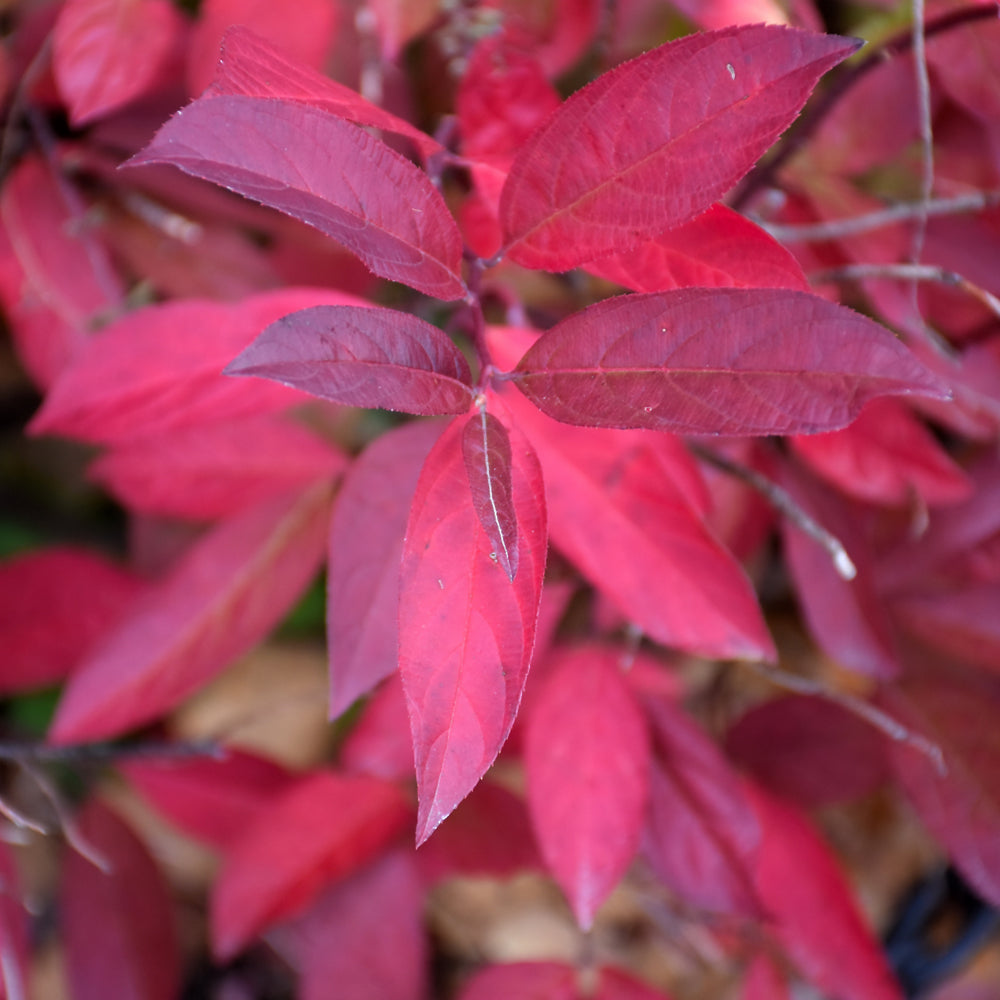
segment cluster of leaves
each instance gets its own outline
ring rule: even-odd
[[[0,206],[0,295],[19,360],[44,397],[27,433],[65,436],[100,448],[88,472],[163,547],[184,521],[191,544],[151,575],[68,546],[25,553],[0,568],[5,695],[64,682],[44,752],[65,754],[155,726],[282,622],[325,561],[331,714],[346,733],[333,760],[300,773],[248,753],[180,761],[122,760],[116,770],[159,811],[223,857],[207,901],[211,954],[225,964],[265,936],[299,974],[300,996],[414,1000],[427,994],[423,903],[428,887],[453,874],[542,870],[557,882],[584,932],[629,869],[641,870],[740,967],[742,1000],[786,997],[799,979],[840,1000],[892,1000],[902,995],[833,855],[803,811],[896,784],[972,887],[1000,906],[999,622],[1000,618],[1000,284],[1000,26],[990,5],[928,4],[925,59],[909,57],[906,31],[872,58],[824,27],[810,3],[641,2],[443,4],[204,1],[193,18],[163,0],[67,0],[17,9],[6,53],[9,110]],[[59,904],[71,987],[80,995],[173,997],[180,986],[169,892],[145,844],[95,791],[69,825]],[[695,663],[742,660],[776,667],[779,657],[754,586],[765,572],[793,590],[814,640],[840,672],[812,692],[734,706],[712,736],[684,707],[703,696]],[[665,994],[582,950],[579,964],[519,963],[482,968],[462,988],[462,1000],[523,996],[640,1000]],[[2,967],[6,996],[23,996],[29,940],[11,858],[3,850]],[[849,58],[834,96],[772,161],[753,167],[796,118],[822,76]],[[502,749],[525,795],[488,775]],[[359,409],[394,411],[430,419],[366,422]],[[923,199],[886,213],[884,199],[921,188]],[[441,123],[433,137],[412,123],[421,112]],[[930,99],[914,83],[929,66]]]

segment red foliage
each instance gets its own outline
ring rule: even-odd
[[[206,0],[192,16],[170,0],[57,0],[10,11],[8,118],[25,132],[5,144],[0,203],[0,298],[16,355],[43,397],[29,434],[63,436],[102,450],[89,469],[146,538],[180,553],[151,581],[88,551],[52,546],[0,566],[1,686],[8,693],[64,682],[46,746],[16,753],[131,755],[174,733],[174,711],[272,633],[325,564],[330,713],[338,729],[327,759],[302,774],[238,750],[221,760],[123,761],[119,772],[159,814],[221,855],[200,960],[220,966],[264,940],[297,972],[302,998],[417,1000],[427,994],[424,892],[448,876],[539,870],[555,880],[585,931],[628,873],[701,927],[747,1000],[792,995],[799,979],[837,1000],[899,1000],[902,994],[830,847],[799,809],[889,791],[906,797],[949,859],[981,897],[1000,906],[1000,742],[990,721],[1000,707],[1000,228],[1000,45],[986,5],[929,4],[933,177],[909,153],[922,128],[908,33],[882,42],[892,59],[845,63],[861,43],[823,31],[810,2],[752,4],[760,24],[733,26],[731,3],[666,4],[706,30],[668,38],[651,0],[431,4]],[[60,875],[60,907],[72,995],[168,998],[184,976],[172,934],[170,893],[145,842],[88,788]],[[480,969],[457,990],[462,999],[643,1000],[667,994],[579,948],[580,961],[515,962]],[[789,683],[813,692],[736,709],[691,660],[786,660],[769,601],[789,589],[830,670]],[[0,989],[16,997],[30,961],[24,914],[10,903],[14,864],[1,852]],[[933,179],[935,202],[838,227]],[[339,264],[349,252],[372,276]]]

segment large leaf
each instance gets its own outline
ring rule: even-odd
[[[234,380],[221,376],[222,368],[253,339],[260,329],[284,314],[318,304],[358,304],[357,298],[329,289],[288,288],[253,296],[233,305],[201,300],[181,300],[155,305],[128,314],[91,339],[75,364],[71,365],[50,392],[28,428],[34,433],[58,433],[93,442],[116,443],[181,427],[202,426],[237,417],[278,411],[308,399],[302,394],[268,382]]]
[[[44,687],[62,680],[122,618],[144,590],[143,581],[94,552],[70,547],[57,547],[26,553],[0,564],[0,665],[0,690],[6,693]]]
[[[326,111],[361,126],[370,126],[404,137],[412,142],[425,158],[443,149],[438,142],[409,123],[361,97],[358,93],[302,64],[291,60],[267,41],[241,25],[233,25],[222,38],[221,53],[217,53],[216,74],[205,96],[239,95],[301,102]]]
[[[340,715],[356,700],[397,669],[400,559],[410,506],[423,462],[442,429],[437,422],[413,422],[385,433],[362,453],[348,472],[337,496],[330,527],[327,584],[327,629],[331,719]]]
[[[687,36],[620,65],[575,94],[534,133],[516,158],[500,201],[507,256],[524,266],[562,271],[613,252],[627,250],[701,213],[735,184],[797,114],[821,75],[857,49],[858,41],[783,28],[757,25]]]
[[[233,845],[213,889],[210,904],[211,937],[215,954],[222,960],[231,958],[269,925],[302,911],[327,885],[354,872],[378,854],[403,829],[412,810],[397,785],[366,776],[345,776],[325,770],[305,776],[270,805]]]
[[[100,117],[144,94],[159,82],[158,78],[180,38],[183,23],[175,7],[167,0],[69,0],[60,11],[53,34],[53,68],[59,88],[69,108],[72,125],[79,126]]]
[[[68,983],[73,997],[88,1000],[115,996],[132,1000],[175,1000],[181,990],[181,968],[172,901],[165,880],[148,850],[127,825],[98,800],[92,800],[77,819],[80,835],[107,862],[108,872],[101,871],[92,860],[70,850],[62,867],[59,907]]]
[[[647,698],[646,703],[652,730],[655,754],[650,787],[650,810],[642,849],[652,868],[668,887],[696,908],[748,917],[760,917],[762,909],[752,883],[752,873],[761,838],[760,825],[738,777],[712,741],[693,722],[664,698]]]
[[[221,96],[197,100],[164,124],[146,149],[128,162],[133,166],[152,163],[173,164],[189,174],[208,180],[311,224],[357,254],[374,274],[404,283],[438,299],[455,300],[466,295],[461,273],[462,243],[460,233],[440,193],[422,171],[360,127],[314,107],[289,101],[238,96]]]
[[[764,833],[755,871],[755,886],[769,917],[772,931],[798,970],[831,1000],[902,1000],[902,993],[874,936],[864,923],[848,883],[833,854],[803,814],[772,796],[748,786],[754,806],[758,813]]]
[[[274,322],[224,370],[226,374],[261,376],[338,403],[430,415],[466,412],[472,404],[471,374],[465,358],[442,331],[416,316],[390,309],[361,306],[318,306],[290,314]]]
[[[612,649],[583,648],[564,652],[532,707],[525,738],[525,759],[531,815],[544,859],[567,897],[580,926],[589,930],[599,907],[627,870],[637,848],[648,796],[650,746],[645,720],[622,674],[618,652]]]
[[[942,750],[944,767],[939,769],[932,760],[912,746],[894,743],[890,748],[893,771],[924,824],[948,852],[955,866],[983,898],[1000,907],[1000,730],[995,723],[1000,704],[1000,677],[933,661],[925,665],[909,663],[910,670],[901,685],[883,690],[883,703],[913,731],[922,734]]]
[[[312,578],[320,564],[326,536],[330,488],[324,484],[305,493],[271,499],[224,522],[198,541],[161,583],[146,596],[76,671],[60,702],[50,738],[62,743],[111,737],[156,718],[173,707],[263,638],[281,619]]]
[[[338,1000],[424,1000],[427,988],[427,942],[423,922],[424,896],[412,853],[395,850],[324,893],[305,914],[275,933],[279,943],[287,946],[300,970],[298,1000],[330,1000],[333,983]]]
[[[600,302],[566,319],[541,336],[520,361],[512,376],[517,386],[544,412],[558,420],[586,426],[647,428],[687,434],[763,435],[818,432],[846,426],[868,400],[881,395],[915,393],[944,397],[946,390],[887,330],[848,309],[803,292],[777,289],[690,289],[622,296]]]
[[[792,254],[758,226],[738,213],[720,204],[716,204],[689,222],[667,231],[627,252],[604,258],[586,265],[585,270],[637,292],[658,292],[683,287],[767,287],[809,290],[809,284]]]
[[[473,503],[461,442],[468,421],[479,419],[477,412],[451,423],[430,453],[420,476],[408,524],[401,569],[399,662],[411,718],[419,797],[417,840],[421,843],[471,790],[492,763],[509,732],[519,706],[534,643],[547,547],[544,491],[537,457],[520,434],[507,427],[511,440],[511,492],[519,542],[519,569],[513,583],[498,563],[492,542],[482,528]]]
[[[608,596],[626,616],[659,642],[705,655],[726,658],[773,658],[774,649],[752,588],[742,568],[709,532],[695,504],[698,491],[691,482],[691,460],[672,438],[625,431],[591,431],[559,425],[513,395],[509,407],[537,451],[543,464],[553,543],[566,554],[597,589]]]
[[[341,451],[298,424],[270,415],[184,427],[125,442],[101,456],[90,468],[87,474],[135,512],[167,517],[209,520],[224,517],[276,495],[303,488],[322,479],[333,480],[344,468],[347,460]]]

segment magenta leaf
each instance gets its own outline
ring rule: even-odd
[[[472,402],[471,373],[462,354],[441,330],[411,314],[376,307],[318,306],[288,315],[274,322],[224,370],[229,375],[258,375],[341,404],[430,415],[467,412]]]
[[[859,48],[856,40],[772,26],[756,25],[686,36],[616,67],[571,97],[531,137],[516,157],[500,201],[507,256],[522,266],[564,271],[613,252],[628,250],[701,213],[733,186],[795,117],[821,75]]]
[[[545,413],[558,420],[592,427],[645,428],[688,434],[769,435],[831,430],[847,425],[870,398],[891,394],[947,395],[943,385],[884,328],[850,310],[804,292],[774,289],[682,289],[670,292],[620,296],[589,307],[548,330],[522,358],[512,376],[517,386]]]
[[[519,706],[534,643],[547,547],[544,489],[537,457],[522,436],[506,427],[511,438],[512,501],[519,540],[519,571],[513,583],[494,558],[494,545],[482,527],[472,501],[462,446],[466,425],[479,414],[453,420],[429,454],[420,477],[409,518],[402,560],[400,598],[399,664],[410,713],[419,797],[417,839],[420,844],[472,789],[492,763],[509,733]]]
[[[591,928],[597,910],[627,870],[637,849],[648,796],[650,748],[645,720],[623,676],[616,650],[584,648],[564,652],[535,702],[527,724],[525,758],[531,814],[543,857],[568,899],[581,929]],[[575,780],[567,781],[567,770],[571,769]]]
[[[684,900],[701,909],[754,918],[762,915],[762,907],[752,883],[752,873],[761,839],[760,825],[737,774],[716,746],[698,726],[664,698],[645,698],[653,738],[654,754],[650,787],[650,808],[642,851],[661,880]]]
[[[346,877],[379,854],[404,828],[412,809],[397,785],[367,776],[348,776],[328,771],[316,771],[301,778],[266,809],[232,846],[214,886],[210,902],[211,938],[216,956],[225,961],[247,946],[259,932],[281,919],[300,913],[331,883]]]
[[[327,616],[331,719],[341,715],[357,699],[398,668],[398,644],[399,567],[410,506],[423,462],[442,429],[438,422],[413,422],[385,433],[365,449],[348,472],[336,498],[328,539]]]
[[[106,863],[108,871],[101,871],[91,859],[69,850],[63,864],[59,903],[68,983],[75,997],[128,997],[132,1000],[173,1000],[181,991],[181,965],[171,897],[165,879],[144,844],[122,820],[98,799],[87,804],[77,819],[80,836]]]
[[[205,96],[245,96],[261,98],[276,98],[310,105],[362,126],[374,127],[409,139],[425,158],[443,149],[438,142],[409,123],[361,97],[357,92],[317,72],[305,64],[293,61],[264,39],[241,25],[234,25],[225,33],[217,63],[216,74]]]
[[[461,276],[462,236],[442,197],[425,173],[362,128],[317,108],[289,101],[236,96],[200,98],[167,121],[146,149],[128,161],[129,165],[172,164],[191,175],[208,180],[311,224],[353,251],[376,275],[405,284],[445,301],[462,298],[466,292]]]
[[[512,461],[510,439],[502,423],[494,416],[483,409],[466,423],[462,439],[462,448],[475,511],[482,527],[494,548],[493,555],[510,580],[514,580],[518,565],[517,519],[512,496]]]
[[[302,494],[278,497],[228,519],[194,544],[162,582],[153,588],[79,666],[63,694],[49,738],[62,743],[113,737],[168,711],[258,642],[277,624],[319,568],[327,530],[330,487],[324,484]]]

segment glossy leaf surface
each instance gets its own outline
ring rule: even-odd
[[[378,276],[402,282],[439,299],[454,300],[465,296],[461,274],[461,235],[440,194],[423,172],[358,126],[311,106],[278,99],[264,100],[241,96],[221,96],[197,100],[165,124],[144,151],[131,159],[129,165],[172,164],[191,175],[208,180],[311,224],[351,250]],[[293,160],[278,151],[295,149]],[[337,149],[337,161],[330,160],[329,150]]]
[[[525,737],[525,762],[532,819],[545,862],[567,897],[580,927],[590,929],[599,906],[623,876],[637,848],[648,797],[650,747],[645,721],[623,676],[616,650],[584,649],[563,652],[532,707]],[[569,771],[576,777],[567,782]]]
[[[571,97],[527,142],[515,161],[500,201],[507,256],[523,266],[563,271],[616,251],[626,251],[705,210],[738,180],[796,116],[820,76],[859,47],[854,40],[756,24],[687,36],[614,68]]]
[[[518,574],[512,583],[493,557],[493,546],[480,523],[472,501],[461,443],[466,424],[478,415],[455,419],[431,450],[420,477],[409,518],[402,560],[400,592],[400,667],[410,712],[420,805],[416,840],[422,842],[481,778],[505,742],[519,705],[533,648],[547,548],[544,492],[538,461],[527,442],[510,428],[512,463],[512,496],[520,541]]]
[[[200,539],[160,584],[153,589],[79,667],[62,697],[49,738],[62,743],[112,737],[153,719],[174,706],[262,639],[284,615],[320,567],[327,527],[330,488],[324,484],[304,494],[279,497],[232,517]]]
[[[404,795],[395,785],[374,778],[319,771],[303,777],[256,820],[233,845],[212,891],[210,912],[211,934],[215,955],[224,960],[238,953],[261,931],[281,919],[302,911],[327,885],[350,874],[377,855],[404,828],[411,811]]]
[[[254,342],[224,369],[227,375],[257,375],[341,404],[402,411],[423,415],[467,412],[472,402],[471,375],[465,358],[441,330],[411,314],[375,307],[319,306],[287,315],[267,327]]]
[[[621,296],[590,306],[546,332],[519,362],[513,377],[518,388],[552,418],[585,426],[648,428],[686,434],[753,435],[807,433],[838,428],[852,421],[867,400],[881,395],[915,393],[942,397],[945,388],[887,330],[850,310],[801,291],[771,289],[682,289],[671,292]]]

